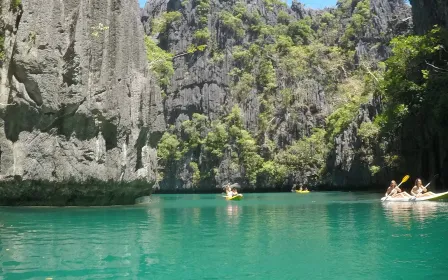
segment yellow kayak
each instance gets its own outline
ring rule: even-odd
[[[302,194],[306,193],[309,193],[311,191],[304,191],[296,190],[296,193],[304,193]]]
[[[238,195],[231,197],[225,196],[226,200],[241,200],[243,197],[243,195],[239,194]]]

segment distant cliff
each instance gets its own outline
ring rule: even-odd
[[[1,0],[0,39],[0,204],[101,205],[132,203],[136,197],[150,194],[154,186],[162,191],[213,191],[227,182],[239,182],[244,188],[258,191],[288,189],[295,183],[322,189],[360,189],[384,187],[391,178],[399,179],[406,173],[426,179],[437,173],[443,174],[437,184],[447,184],[448,157],[446,123],[448,103],[445,92],[447,65],[446,49],[447,5],[445,1],[412,1],[412,8],[402,0],[339,0],[336,7],[322,10],[308,9],[294,0],[290,6],[279,0],[149,0],[142,10],[134,0],[105,0],[21,1]]]
[[[290,8],[281,1],[231,1],[203,0],[185,1],[175,0],[165,1],[148,1],[142,12],[142,21],[150,41],[173,58],[172,71],[164,71],[165,82],[161,85],[164,95],[164,111],[167,131],[158,146],[164,177],[159,186],[164,190],[209,190],[228,181],[239,182],[247,187],[271,189],[289,187],[295,183],[340,187],[375,184],[388,173],[383,172],[372,178],[370,170],[371,161],[360,158],[357,153],[359,142],[356,129],[364,121],[369,121],[380,111],[381,103],[373,99],[374,92],[364,80],[372,78],[372,72],[381,71],[377,64],[390,56],[389,40],[398,35],[409,33],[412,27],[410,8],[402,1],[375,0],[371,1],[339,1],[336,8],[321,10],[305,9],[301,3],[293,2]],[[354,131],[350,132],[351,122],[358,123],[353,126]]]
[[[149,72],[144,43],[143,28],[139,20],[139,8],[135,0],[113,1],[66,0],[62,1],[34,0],[19,1],[1,0],[1,11],[2,39],[4,38],[4,54],[1,59],[0,110],[0,204],[82,205],[87,204],[101,205],[134,203],[136,197],[150,194],[156,179],[157,158],[155,149],[148,144],[152,133],[165,128],[160,92],[156,83]]]

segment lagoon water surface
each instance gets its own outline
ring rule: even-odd
[[[219,195],[154,195],[147,206],[95,208],[0,208],[0,279],[201,279],[448,279],[448,202],[394,203],[382,204],[379,200],[382,194],[345,193],[329,192],[304,194],[287,193],[267,194],[245,194],[243,201],[226,201]]]

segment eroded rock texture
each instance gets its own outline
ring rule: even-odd
[[[133,0],[92,1],[82,0],[27,0],[13,10],[9,0],[2,0],[2,20],[5,26],[5,56],[1,70],[0,101],[0,173],[2,177],[0,188],[0,204],[109,204],[132,203],[136,197],[150,194],[156,175],[157,162],[155,148],[150,145],[151,139],[165,129],[160,93],[147,68],[143,28],[139,19],[139,10],[137,2]]]
[[[255,87],[248,91],[243,99],[232,94],[233,78],[230,74],[233,68],[239,66],[233,56],[235,46],[247,47],[257,41],[257,33],[249,30],[250,20],[243,20],[246,30],[243,36],[238,36],[234,31],[225,26],[221,17],[223,12],[235,11],[238,4],[250,14],[259,14],[259,25],[273,26],[281,22],[280,15],[287,15],[293,20],[299,20],[308,17],[313,19],[325,12],[305,8],[301,3],[294,1],[290,7],[279,5],[270,6],[268,2],[263,0],[227,1],[209,0],[210,7],[204,27],[211,32],[206,52],[198,52],[192,55],[176,57],[174,61],[175,72],[170,84],[165,90],[164,110],[166,123],[179,128],[184,121],[191,119],[194,113],[204,114],[209,120],[215,120],[229,113],[234,104],[238,104],[242,111],[246,128],[254,135],[264,134],[263,139],[270,140],[277,149],[282,149],[296,141],[312,134],[313,128],[325,127],[325,118],[334,111],[332,92],[328,91],[329,79],[343,79],[346,68],[339,71],[338,77],[330,77],[331,73],[321,68],[317,63],[307,65],[305,71],[310,73],[305,77],[291,78],[281,64],[274,65],[278,83],[275,92],[271,94],[269,101],[274,108],[268,129],[260,126],[260,114],[265,113],[262,90]],[[148,0],[142,12],[142,20],[146,34],[158,40],[160,47],[174,54],[182,54],[190,45],[195,44],[194,37],[195,31],[202,28],[199,1],[163,0]],[[389,41],[393,36],[409,32],[412,22],[410,7],[401,0],[373,0],[369,2],[372,23],[356,43],[353,62],[343,67],[359,67],[358,63],[362,57],[368,57],[370,61],[382,61],[390,55]],[[358,185],[371,185],[369,166],[358,163],[353,155],[357,151],[356,123],[336,139],[336,146],[328,161],[329,172],[328,179],[320,180],[326,184],[334,184],[340,187],[345,184]],[[168,180],[161,184],[162,189],[168,190],[192,188],[192,171],[188,167],[190,161],[199,162],[199,167],[203,172],[210,168],[201,150],[200,155],[187,154],[178,163],[177,168],[168,170]],[[233,151],[229,148],[219,164],[217,175],[209,181],[202,182],[198,189],[210,189],[221,186],[226,181],[247,183],[244,179],[244,171],[232,165],[231,156]],[[163,33],[154,34],[151,23],[166,12],[180,11],[182,19],[173,23]],[[350,17],[359,1],[353,1],[352,6],[340,23],[340,30],[336,37],[342,37]],[[310,175],[298,170],[295,174],[285,181],[286,185],[301,182]],[[291,90],[292,99],[289,105],[285,106],[280,103],[282,89]],[[362,118],[373,118],[374,114],[363,113],[370,105],[376,108],[373,101],[359,112]],[[220,50],[223,56],[221,61],[212,60],[212,50]],[[275,34],[265,36],[264,45],[273,44]],[[272,185],[257,184],[257,188],[273,188]],[[254,71],[259,70],[259,64]],[[328,13],[335,9],[328,9]]]

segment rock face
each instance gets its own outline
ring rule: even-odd
[[[448,135],[446,131],[446,123],[438,124],[424,113],[407,119],[401,124],[401,128],[395,131],[394,140],[389,143],[389,149],[401,157],[399,163],[393,170],[386,168],[380,147],[376,147],[372,156],[380,161],[381,169],[376,177],[369,176],[368,167],[360,159],[366,152],[361,140],[357,135],[361,124],[360,118],[369,123],[381,110],[380,102],[372,102],[367,106],[362,106],[359,112],[357,120],[351,124],[347,130],[337,137],[337,146],[330,158],[328,169],[330,172],[328,180],[343,185],[377,185],[382,184],[383,189],[393,177],[398,181],[406,174],[410,174],[414,179],[418,177],[428,182],[435,174],[440,174],[439,179],[430,185],[433,190],[448,185],[448,149],[444,143],[448,143]],[[404,30],[408,28],[405,24],[412,15],[413,21],[413,30],[420,35],[427,34],[436,24],[442,27],[448,28],[448,1],[411,0],[412,8],[412,14],[400,20],[396,19],[390,22],[397,24],[398,30]],[[397,14],[397,8],[387,6],[387,2],[391,3],[395,1],[371,1],[371,3],[377,2],[377,10],[390,10],[393,14]]]
[[[9,0],[2,0],[2,20],[5,26],[5,58],[2,63],[0,93],[0,172],[2,180],[0,184],[0,204],[39,204],[43,205],[92,204],[110,204],[133,203],[136,196],[149,195],[156,178],[157,162],[156,151],[150,142],[153,136],[165,130],[160,91],[148,72],[142,25],[139,20],[139,10],[137,2],[133,0],[92,1],[82,0],[30,0],[13,9]]]
[[[381,168],[380,172],[375,176],[371,176],[370,167],[362,158],[366,156],[366,151],[361,139],[358,135],[358,131],[362,123],[371,122],[382,110],[382,103],[379,98],[375,97],[366,104],[362,104],[354,121],[339,135],[335,138],[335,148],[330,153],[327,163],[327,174],[323,181],[326,187],[341,189],[342,188],[374,188],[380,186],[384,188],[393,176],[393,172],[386,168]],[[358,42],[356,49],[355,61],[359,61],[363,57],[367,56],[377,61],[383,61],[388,58],[391,54],[388,44],[391,39],[397,35],[410,34],[412,31],[413,22],[410,7],[401,0],[370,0],[373,25],[371,27]],[[378,158],[383,156],[379,147],[376,147],[372,156]]]
[[[447,1],[443,0],[409,0],[412,5],[413,19],[415,23],[415,30],[417,34],[423,34],[432,29],[434,25],[438,25],[443,27],[448,28],[448,5]]]
[[[174,75],[169,86],[165,89],[164,111],[166,123],[179,129],[184,121],[191,120],[194,113],[205,115],[210,122],[226,115],[236,103],[241,108],[246,129],[254,135],[264,134],[264,142],[272,141],[276,148],[282,149],[296,141],[312,134],[313,128],[324,126],[326,117],[332,112],[332,93],[329,89],[330,72],[315,64],[306,65],[307,77],[289,77],[282,65],[274,65],[278,82],[276,91],[268,99],[274,109],[269,121],[269,128],[263,127],[260,121],[260,115],[266,112],[266,96],[260,86],[249,89],[244,98],[237,98],[233,92],[235,78],[231,74],[233,69],[240,66],[234,57],[234,46],[247,47],[257,41],[257,37],[248,26],[251,20],[249,16],[240,16],[247,28],[243,36],[239,36],[225,24],[222,16],[223,12],[235,11],[237,6],[251,14],[258,14],[259,25],[273,26],[281,22],[286,15],[292,20],[299,20],[309,18],[313,21],[321,16],[323,12],[333,12],[333,8],[323,11],[307,9],[299,2],[293,1],[291,8],[279,4],[271,5],[269,1],[222,1],[216,0],[192,1],[170,0],[148,0],[142,12],[141,17],[146,34],[157,39],[160,47],[176,55],[184,53],[189,46],[194,44],[195,31],[204,27],[210,31],[210,37],[206,51],[185,56],[181,55],[174,59]],[[412,21],[409,7],[401,0],[370,0],[371,23],[357,42],[352,63],[348,67],[354,68],[363,57],[376,61],[384,60],[391,54],[387,44],[392,37],[409,31]],[[335,183],[339,186],[348,182],[359,182],[359,174],[369,174],[368,166],[360,165],[361,173],[352,167],[357,165],[353,158],[346,155],[357,149],[355,137],[347,130],[336,141],[336,148],[329,160],[331,183]],[[188,154],[179,161],[177,167],[169,172],[168,179],[160,185],[163,191],[192,188],[192,172],[188,167],[190,162],[194,160],[200,163],[199,169],[207,169],[207,160],[201,151],[195,155]],[[244,183],[242,170],[231,166],[232,149],[226,151],[217,168],[217,175],[212,180],[203,182],[199,189],[210,189],[227,181]],[[154,34],[152,28],[152,22],[167,12],[179,11],[182,15],[181,20],[170,24],[164,33]],[[281,89],[291,89],[293,97],[290,105],[284,107],[278,100],[282,99]],[[210,4],[205,24],[201,25],[200,1]],[[338,36],[342,37],[348,20],[343,18]],[[264,37],[264,44],[274,44],[273,34]],[[349,18],[359,1],[353,1],[353,5],[346,14]],[[220,60],[213,60],[215,50],[220,50],[222,55]],[[287,185],[303,179],[299,177],[288,179]],[[362,118],[373,118],[374,115],[361,112]],[[258,184],[257,188],[272,188],[273,186]],[[337,75],[344,76],[344,64],[341,71]],[[362,184],[371,184],[370,177]],[[352,129],[356,132],[356,123]],[[320,28],[312,25],[314,29]]]

